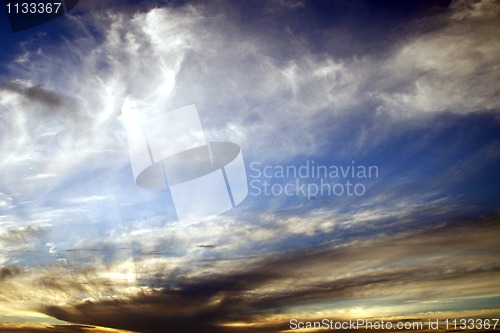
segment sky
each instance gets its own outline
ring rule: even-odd
[[[323,330],[294,330],[290,320],[307,321],[363,319],[391,321],[466,318],[500,318],[500,3],[494,0],[454,1],[339,0],[335,1],[155,1],[81,0],[71,11],[51,21],[20,32],[12,32],[4,5],[0,17],[0,332],[265,332],[314,332]],[[247,173],[248,194],[244,201],[222,214],[193,221],[179,221],[169,190],[140,188],[135,182],[128,150],[128,129],[121,110],[132,100],[159,114],[195,103],[207,141],[239,144]],[[137,122],[146,121],[152,115],[143,113]]]

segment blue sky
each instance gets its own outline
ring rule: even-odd
[[[83,0],[65,16],[22,32],[12,33],[3,10],[0,27],[0,205],[0,330],[44,332],[52,324],[82,324],[81,330],[98,331],[103,327],[140,332],[246,332],[287,332],[290,319],[404,318],[499,317],[499,260],[500,98],[498,83],[500,67],[499,7],[496,1],[279,1],[229,2],[111,1]],[[251,182],[251,165],[298,168],[309,161],[322,166],[376,166],[380,174],[370,179],[348,179],[363,185],[363,195],[250,195],[237,207],[218,216],[187,223],[178,221],[169,191],[136,187],[128,156],[127,133],[120,111],[127,100],[139,100],[161,113],[195,103],[208,141],[228,141],[240,145]],[[261,179],[279,188],[295,182],[294,177]],[[319,178],[297,179],[305,184],[319,184]],[[77,326],[56,326],[61,331]]]

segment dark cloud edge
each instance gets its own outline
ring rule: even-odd
[[[500,214],[436,227],[411,234],[405,233],[392,240],[386,239],[371,240],[366,244],[351,244],[346,247],[338,247],[296,251],[290,253],[268,257],[254,265],[248,265],[245,270],[212,275],[207,277],[164,282],[164,286],[135,296],[128,299],[99,301],[89,301],[66,307],[47,305],[40,309],[45,314],[64,321],[145,332],[162,332],[168,327],[170,332],[195,332],[216,330],[222,332],[275,332],[277,327],[285,328],[282,323],[270,324],[266,327],[242,329],[220,325],[229,322],[251,322],[262,315],[279,314],[288,306],[314,303],[331,300],[356,299],[363,303],[363,293],[372,290],[405,286],[411,283],[435,283],[439,284],[460,283],[461,279],[494,275],[500,273],[500,268],[494,265],[458,270],[444,276],[438,271],[421,271],[422,267],[404,269],[395,272],[383,271],[379,273],[367,272],[354,277],[310,285],[304,289],[299,288],[286,292],[280,291],[270,295],[255,293],[259,288],[293,274],[294,269],[306,265],[334,265],[358,260],[371,250],[385,254],[392,246],[394,252],[400,247],[407,251],[415,251],[424,257],[435,251],[459,251],[471,252],[485,242],[490,256],[497,251],[491,244],[491,237],[499,234]]]

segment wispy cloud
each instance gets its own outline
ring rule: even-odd
[[[455,2],[446,10],[413,20],[375,52],[339,44],[356,36],[336,26],[322,30],[320,19],[308,32],[298,17],[312,15],[308,2],[260,2],[248,9],[243,3],[193,3],[139,8],[119,1],[87,1],[59,23],[67,33],[55,44],[47,34],[38,34],[21,44],[18,57],[8,64],[8,78],[0,87],[0,315],[16,316],[5,308],[32,309],[61,320],[93,326],[2,325],[0,331],[105,331],[94,325],[139,331],[163,332],[166,328],[186,332],[247,332],[255,329],[271,332],[285,330],[289,313],[315,319],[317,313],[335,317],[417,315],[450,311],[498,311],[498,201],[496,193],[498,163],[500,159],[498,74],[500,61],[498,2]],[[305,158],[331,162],[358,160],[379,163],[381,178],[369,183],[369,193],[361,198],[249,197],[236,209],[216,218],[187,224],[177,222],[168,193],[137,189],[128,164],[126,131],[119,115],[123,104],[133,99],[149,106],[149,115],[196,103],[209,140],[238,142],[247,162],[300,164]]]
[[[116,118],[126,97],[139,99],[163,111],[191,103],[197,103],[211,139],[235,140],[243,144],[247,153],[265,158],[275,157],[278,149],[282,158],[305,154],[318,153],[335,132],[341,132],[355,119],[362,121],[358,125],[367,132],[360,134],[373,140],[385,135],[379,131],[395,121],[398,127],[399,121],[437,112],[469,113],[498,108],[496,81],[499,45],[494,33],[497,25],[493,15],[476,15],[456,20],[457,9],[441,17],[432,17],[425,20],[446,21],[441,27],[403,41],[393,47],[385,58],[365,56],[336,58],[325,53],[316,55],[309,47],[308,43],[285,29],[267,38],[260,38],[236,25],[237,17],[221,5],[215,9],[198,5],[190,5],[175,9],[159,9],[131,14],[120,12],[86,13],[85,22],[77,15],[66,23],[79,28],[80,42],[58,46],[56,50],[46,49],[46,54],[13,71],[23,77],[23,72],[30,72],[30,80],[76,97],[80,110],[72,113],[90,117],[92,137],[84,142],[93,146],[112,144],[110,132],[122,132]],[[284,39],[293,50],[287,57],[272,45]],[[48,52],[61,52],[67,56],[54,59]],[[361,143],[347,141],[341,149],[347,149]],[[286,11],[299,10],[293,6]],[[492,12],[499,11],[491,4]]]

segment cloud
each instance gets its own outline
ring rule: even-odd
[[[0,208],[7,210],[10,209],[14,208],[15,206],[13,202],[14,200],[12,197],[0,192]]]
[[[498,3],[490,1],[480,1],[472,5],[473,10],[460,9],[465,3],[460,0],[452,3],[448,16],[452,17],[443,28],[425,33],[410,39],[401,45],[392,56],[384,62],[381,68],[378,85],[380,90],[372,94],[382,102],[378,109],[390,112],[397,116],[409,117],[421,114],[441,112],[466,113],[496,110],[500,107],[497,88],[494,84],[498,73],[500,43],[495,32],[499,29],[498,18],[500,11]],[[460,14],[460,19],[454,19]]]
[[[125,149],[125,133],[116,119],[126,99],[137,99],[159,112],[194,103],[198,106],[209,140],[226,140],[240,143],[247,155],[261,159],[289,159],[295,156],[318,154],[334,140],[341,143],[337,149],[344,154],[370,144],[382,142],[407,119],[442,112],[468,113],[496,109],[499,105],[495,83],[499,46],[494,33],[497,21],[487,15],[477,15],[456,20],[458,4],[453,5],[447,13],[431,16],[422,20],[445,22],[425,33],[413,33],[400,41],[382,56],[376,55],[334,57],[336,45],[330,43],[321,54],[316,54],[307,41],[289,29],[281,29],[259,11],[269,11],[259,5],[248,20],[262,18],[271,32],[264,38],[240,26],[239,8],[220,4],[213,7],[195,4],[135,12],[102,10],[85,13],[85,20],[74,14],[66,23],[79,36],[78,43],[57,45],[43,49],[42,56],[14,70],[13,75],[30,74],[30,80],[49,89],[62,91],[69,96],[76,96],[83,114],[91,119],[92,139],[84,140],[87,147],[106,149]],[[298,6],[276,2],[263,7],[281,8],[280,18],[288,22]],[[61,52],[67,56],[55,59],[49,55],[54,52]],[[417,31],[423,30],[423,22],[409,26]],[[290,52],[283,54],[283,47]]]
[[[47,232],[46,229],[39,226],[30,225],[28,226],[19,226],[7,228],[2,232],[0,232],[0,245],[2,249],[0,252],[5,262],[16,263],[15,255],[23,256],[30,252],[34,251],[37,247],[38,240],[44,237]]]
[[[21,243],[27,243],[28,239],[32,237],[38,237],[44,233],[43,229],[37,226],[29,226],[25,227],[20,227],[8,229],[7,232],[3,233],[0,237],[0,241],[2,241],[4,245],[8,246],[9,245],[13,245]]]
[[[28,333],[51,332],[57,333],[88,332],[103,333],[107,332],[112,333],[132,333],[131,331],[115,330],[107,328],[102,328],[93,326],[81,325],[64,324],[56,325],[42,324],[24,323],[17,324],[11,323],[0,323],[0,332],[19,332]]]
[[[71,322],[156,332],[169,328],[187,332],[252,330],[240,322],[270,331],[284,330],[288,313],[310,314],[310,305],[339,317],[416,313],[449,309],[443,302],[454,302],[466,309],[473,308],[472,296],[495,306],[497,287],[498,218],[457,222],[458,217],[474,216],[493,207],[481,200],[469,201],[464,187],[476,182],[486,194],[494,184],[499,141],[491,135],[498,128],[498,27],[495,3],[474,4],[471,12],[456,2],[445,12],[411,22],[392,45],[384,44],[383,52],[342,52],[324,33],[313,42],[305,37],[317,29],[301,33],[293,19],[309,6],[303,2],[265,2],[253,8],[227,3],[205,5],[198,3],[134,10],[120,2],[120,11],[98,1],[85,1],[78,12],[72,12],[63,22],[63,43],[54,43],[42,34],[23,44],[21,60],[10,64],[9,80],[0,86],[0,171],[3,175],[0,194],[2,251],[0,261],[9,264],[0,270],[0,301],[23,308],[36,308],[50,315]],[[239,142],[247,161],[295,162],[310,157],[331,161],[372,157],[384,164],[381,173],[384,177],[363,200],[283,198],[250,198],[237,210],[216,218],[187,225],[177,223],[167,194],[136,189],[129,167],[126,135],[119,110],[126,100],[137,100],[151,107],[143,117],[196,102],[208,140]],[[334,28],[339,41],[353,36]],[[470,177],[482,173],[487,180]]]
[[[0,146],[3,156],[0,167],[5,174],[15,174],[17,177],[6,177],[2,185],[7,189],[7,193],[15,195],[26,194],[39,189],[55,179],[46,176],[56,173],[61,174],[79,159],[70,152],[78,151],[82,146],[83,142],[89,138],[89,119],[79,108],[78,103],[71,97],[67,97],[58,92],[51,91],[30,82],[12,81],[0,86],[0,103],[2,107],[1,137]]]
[[[491,278],[499,274],[496,262],[498,227],[498,216],[485,219],[448,224],[415,232],[405,232],[389,236],[381,236],[365,240],[356,240],[315,249],[297,250],[287,254],[271,254],[255,260],[242,259],[220,266],[220,270],[209,273],[185,274],[179,277],[166,275],[154,284],[154,289],[147,289],[124,298],[88,300],[68,306],[47,306],[42,311],[59,319],[109,327],[156,332],[162,331],[166,327],[185,332],[215,329],[221,325],[236,322],[253,322],[267,318],[261,312],[276,313],[288,313],[294,316],[307,311],[311,304],[330,309],[329,316],[342,317],[343,311],[352,307],[362,306],[365,316],[417,314],[432,309],[438,312],[448,308],[441,305],[448,301],[458,303],[457,311],[474,310],[474,301],[469,299],[469,294],[477,295],[484,302],[495,295],[496,282]],[[379,306],[382,299],[386,299],[388,310]],[[221,330],[234,331],[227,327]]]
[[[14,277],[22,272],[20,268],[13,266],[15,267],[2,267],[0,270],[0,281],[10,278]]]

